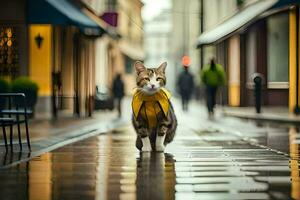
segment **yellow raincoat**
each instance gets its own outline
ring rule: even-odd
[[[165,89],[163,88],[155,94],[153,95],[147,95],[138,90],[134,92],[132,103],[132,108],[134,116],[136,119],[141,114],[142,118],[147,120],[148,122],[149,128],[154,128],[157,124],[157,117],[158,113],[163,112],[163,113],[166,117],[170,108],[169,98],[170,100],[171,94]]]

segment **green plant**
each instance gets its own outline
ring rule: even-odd
[[[10,85],[8,81],[2,78],[0,78],[0,93],[6,93],[10,91]]]
[[[24,93],[26,96],[27,103],[26,101],[27,107],[34,108],[35,104],[37,103],[38,87],[37,83],[36,83],[28,78],[29,77],[20,77],[12,81],[11,88],[12,92],[17,93]]]
[[[8,81],[2,78],[0,78],[0,93],[8,93],[10,90],[10,85]],[[4,107],[5,106],[5,102],[6,102],[4,98],[0,98],[0,109]]]

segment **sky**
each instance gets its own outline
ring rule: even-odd
[[[160,13],[160,11],[164,9],[172,7],[171,6],[171,0],[143,0],[141,1],[145,4],[144,5],[142,12],[142,16],[145,21],[151,20],[153,18]]]

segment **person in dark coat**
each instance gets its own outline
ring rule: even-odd
[[[182,101],[182,109],[185,111],[189,110],[188,109],[188,104],[193,92],[194,88],[194,79],[193,75],[189,72],[188,67],[189,66],[184,66],[184,71],[179,75],[178,84],[179,93],[180,93]]]
[[[119,117],[121,117],[121,103],[122,99],[124,96],[124,83],[121,77],[121,74],[117,74],[113,82],[113,87],[112,92],[113,90],[113,95],[114,99],[117,104],[118,114]]]

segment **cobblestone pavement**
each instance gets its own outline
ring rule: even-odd
[[[288,129],[279,127],[273,128],[267,127],[255,129],[253,124],[243,123],[234,120],[219,118],[214,121],[207,121],[205,114],[196,116],[197,110],[191,110],[188,114],[177,111],[179,122],[179,128],[175,140],[166,149],[166,153],[145,153],[141,154],[134,148],[135,134],[130,124],[108,133],[96,136],[74,143],[37,157],[30,161],[0,171],[0,187],[1,199],[41,199],[45,200],[56,199],[125,199],[141,199],[145,200],[168,199],[181,199],[185,200],[202,199],[218,199],[222,200],[247,199],[300,199],[299,164],[299,153],[297,128]]]

